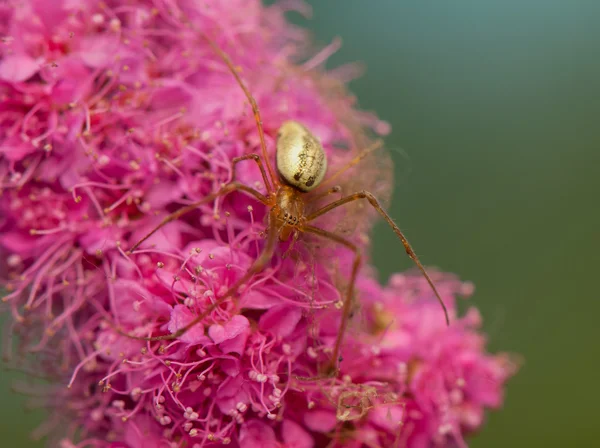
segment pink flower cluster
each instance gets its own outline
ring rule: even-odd
[[[352,70],[339,71],[337,78],[318,69],[330,50],[326,49],[302,63],[307,35],[284,20],[287,10],[308,11],[304,4],[291,0],[267,7],[255,0],[103,0],[26,0],[0,5],[0,248],[5,306],[12,316],[11,329],[19,342],[14,352],[11,338],[4,338],[6,356],[53,381],[42,404],[51,411],[43,430],[59,436],[54,443],[61,447],[205,447],[226,445],[244,447],[347,447],[464,445],[463,434],[481,428],[484,410],[501,406],[503,386],[515,369],[508,355],[487,355],[476,310],[458,319],[454,303],[456,296],[469,296],[472,286],[445,274],[433,277],[451,313],[452,325],[448,328],[428,284],[420,276],[396,274],[385,288],[376,283],[368,266],[361,269],[356,292],[357,309],[343,344],[339,376],[323,377],[321,368],[328,362],[340,324],[340,305],[352,255],[343,248],[280,247],[268,268],[255,275],[235,300],[230,300],[175,340],[147,341],[131,338],[173,334],[208,307],[246,272],[263,247],[265,207],[239,192],[205,206],[164,227],[132,255],[126,252],[167,214],[214,191],[232,178],[231,159],[260,149],[255,122],[242,92],[228,69],[197,31],[209,34],[241,70],[261,108],[269,151],[273,151],[278,126],[288,118],[304,122],[322,141],[334,168],[349,157],[347,149],[362,144],[363,127],[377,133],[387,133],[387,124],[353,108],[353,99],[339,86]],[[253,163],[239,165],[236,179],[264,192],[259,171]]]

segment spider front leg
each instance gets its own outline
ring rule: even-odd
[[[336,339],[332,356],[329,365],[326,367],[325,374],[328,377],[336,376],[339,369],[338,364],[341,360],[340,353],[341,347],[346,329],[350,318],[352,301],[356,279],[362,259],[360,249],[353,243],[331,232],[309,225],[302,226],[302,231],[309,233],[315,234],[343,245],[354,252],[354,257],[350,279],[345,296],[342,311],[342,319]]]
[[[271,204],[268,198],[257,191],[247,186],[237,182],[232,182],[222,187],[219,191],[208,195],[198,201],[184,207],[168,215],[152,230],[132,247],[128,252],[129,255],[134,252],[138,247],[155,233],[167,224],[192,211],[200,206],[211,202],[217,198],[235,191],[243,191],[253,196],[262,203],[266,205]]]
[[[377,140],[370,146],[363,150],[352,159],[344,165],[334,173],[329,176],[319,185],[318,189],[322,189],[326,185],[330,184],[336,179],[349,169],[356,165],[367,156],[375,151],[380,148],[383,144],[383,140]]]
[[[258,105],[255,99],[248,88],[242,80],[238,71],[240,69],[235,66],[229,56],[211,39],[204,33],[201,32],[200,33],[208,43],[213,50],[225,64],[235,79],[235,80],[244,93],[251,106],[259,136],[260,144],[267,170],[270,177],[274,184],[277,182],[277,178],[268,157],[262,121]]]
[[[383,208],[378,201],[370,192],[364,191],[360,191],[333,202],[325,206],[311,214],[305,219],[307,223],[326,213],[338,207],[360,199],[367,199],[368,201],[386,221],[401,241],[407,254],[411,258],[422,274],[428,283],[442,307],[447,325],[450,324],[448,312],[444,303],[434,284],[405,236],[389,215]]]
[[[239,288],[246,283],[256,274],[263,270],[272,258],[276,248],[279,230],[275,223],[275,215],[272,211],[269,216],[269,225],[266,244],[260,255],[253,263],[243,276],[236,281],[226,292],[190,322],[175,332],[167,335],[152,337],[142,337],[129,334],[117,328],[115,330],[122,335],[132,339],[147,341],[159,341],[176,339],[180,337],[207,317],[228,299],[237,293]]]
[[[267,193],[267,196],[270,196],[273,191],[272,187],[266,172],[263,164],[259,155],[255,153],[240,156],[232,158],[232,178],[230,182],[231,184],[237,180],[236,170],[238,162],[239,163],[246,160],[254,160],[260,170]],[[216,209],[218,209],[220,205],[215,205]],[[275,181],[272,182],[275,184]]]
[[[333,194],[341,192],[342,189],[341,186],[337,185],[323,192],[314,195],[307,200],[306,199],[305,204],[310,204],[318,201],[324,198]]]
[[[261,159],[259,155],[254,153],[232,158],[232,177],[233,177],[232,181],[235,181],[237,179],[236,174],[236,167],[239,162],[246,160],[254,160],[258,166],[260,170],[267,192],[270,193],[273,191],[272,187]]]

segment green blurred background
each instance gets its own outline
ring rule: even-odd
[[[504,410],[491,414],[482,433],[471,440],[471,447],[568,447],[597,445],[600,434],[598,373],[600,369],[600,304],[595,280],[600,263],[600,212],[597,199],[600,191],[600,10],[599,1],[567,0],[412,0],[341,0],[313,1],[313,20],[296,20],[313,30],[322,45],[339,35],[345,43],[329,66],[359,60],[369,68],[365,76],[351,84],[363,108],[374,110],[394,126],[386,145],[408,153],[394,153],[398,178],[391,211],[425,262],[474,281],[478,289],[471,302],[482,310],[492,350],[506,350],[522,354],[526,361],[520,373],[509,384]],[[21,398],[7,393],[12,376],[1,373],[0,431],[5,447],[30,447],[27,434],[40,417],[20,415]],[[391,272],[411,267],[394,235],[380,224],[375,235],[375,260],[384,281]]]
[[[492,350],[507,350],[522,354],[526,363],[509,385],[504,409],[490,415],[485,429],[469,443],[473,447],[560,447],[599,446],[600,300],[596,278],[600,260],[600,1],[562,0],[417,0],[337,1],[314,1],[314,18],[309,23],[321,44],[341,35],[344,45],[330,66],[359,59],[367,66],[366,75],[351,85],[363,108],[374,110],[394,128],[386,143],[408,153],[409,175],[406,157],[395,152],[397,179],[391,211],[424,261],[473,281],[478,289],[470,302],[481,308]],[[374,259],[384,281],[392,271],[411,267],[393,233],[382,223],[376,230]]]

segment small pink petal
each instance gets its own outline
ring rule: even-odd
[[[186,228],[186,224],[180,221],[174,221],[166,225],[146,240],[142,248],[147,247],[153,247],[158,250],[170,251],[174,247],[179,247],[181,243],[181,231]],[[130,240],[133,241],[138,241],[149,233],[161,220],[159,217],[155,221],[149,222],[147,226],[136,228]]]
[[[216,397],[217,405],[223,414],[229,414],[240,403],[247,405],[250,401],[250,397],[245,388],[245,382],[243,377],[241,375],[225,379],[217,389]]]
[[[481,426],[483,422],[484,416],[484,411],[483,406],[478,406],[471,403],[467,403],[460,407],[459,413],[460,423],[470,429],[475,429]]]
[[[20,254],[23,258],[30,256],[39,245],[39,240],[29,235],[25,235],[21,232],[14,231],[16,232],[8,232],[0,234],[0,246],[4,247],[8,251]]]
[[[261,317],[259,325],[262,330],[267,331],[277,336],[284,337],[289,336],[294,331],[302,316],[302,312],[300,308],[286,305],[280,305],[269,310]]]
[[[168,317],[172,312],[172,308],[166,303],[158,299],[142,285],[138,282],[121,279],[117,279],[114,283],[114,295],[119,299],[119,305],[115,310],[115,314],[121,324],[129,324],[134,326],[148,324],[147,317],[149,315],[155,317]],[[140,300],[141,296],[147,300]]]
[[[144,342],[116,334],[113,330],[106,330],[98,334],[96,341],[97,349],[99,352],[99,357],[113,361],[137,355],[144,345]]]
[[[40,69],[40,63],[27,55],[23,54],[7,55],[0,63],[0,79],[11,82],[21,82],[26,80],[35,74]]]
[[[219,347],[223,353],[236,353],[242,355],[244,351],[249,334],[249,332],[245,331],[237,336],[221,343]]]
[[[286,420],[283,421],[281,433],[287,448],[313,448],[314,444],[314,440],[308,432],[297,423],[291,420]]]
[[[304,422],[307,427],[311,430],[317,432],[327,432],[332,430],[336,427],[337,421],[336,414],[333,412],[321,410],[307,412],[304,416]]]
[[[240,361],[237,359],[231,359],[227,358],[222,360],[221,365],[221,370],[227,375],[231,377],[236,377],[240,372]]]
[[[52,29],[61,24],[66,17],[68,13],[67,3],[72,3],[65,0],[55,0],[51,1],[45,0],[30,0],[29,2],[37,19],[43,23],[47,29]]]
[[[31,143],[27,142],[23,142],[18,136],[6,138],[0,145],[0,155],[3,155],[7,160],[12,161],[19,161],[28,155],[39,150],[39,149],[34,147]]]
[[[126,426],[125,439],[126,443],[122,446],[131,447],[158,448],[162,445],[160,428],[156,425],[154,420],[150,417],[145,415],[138,415]]]
[[[241,315],[234,315],[232,319],[223,325],[213,324],[209,329],[208,333],[211,339],[217,344],[234,338],[243,333],[247,332],[249,328],[249,322],[247,318]]]
[[[118,235],[115,235],[115,230],[108,228],[103,229],[98,229],[93,232],[87,232],[78,239],[78,243],[85,249],[87,253],[92,254],[99,250],[105,252],[116,247],[116,239],[118,239]]]
[[[171,319],[168,325],[168,330],[173,334],[193,321],[196,316],[184,305],[175,305],[171,314]],[[180,340],[189,344],[194,344],[206,342],[207,339],[204,333],[204,326],[199,323],[195,325],[181,336],[179,338]]]
[[[182,196],[182,190],[179,184],[175,182],[164,181],[156,185],[153,185],[146,193],[144,199],[153,209],[157,210],[162,208]]]
[[[88,66],[94,68],[102,68],[113,63],[116,49],[118,49],[118,41],[113,36],[99,35],[81,38],[80,49],[80,59]]]
[[[47,82],[54,84],[52,91],[52,99],[54,103],[64,105],[76,101],[80,98],[88,96],[92,91],[93,82],[92,84],[93,75],[90,69],[85,66],[79,60],[72,57],[64,58],[57,62],[58,67],[45,70],[41,73]]]
[[[280,303],[280,299],[274,296],[267,295],[258,290],[252,290],[245,292],[241,300],[241,304],[242,308],[249,309],[269,309],[279,304]]]
[[[240,446],[246,448],[276,448],[278,444],[277,443],[274,431],[271,427],[258,420],[251,420],[241,425],[239,438]]]
[[[398,406],[391,406],[389,407],[383,406],[376,407],[371,410],[368,415],[369,420],[376,425],[388,431],[393,432],[397,431],[402,423],[404,416],[404,407]]]

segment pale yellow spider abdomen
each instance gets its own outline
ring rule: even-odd
[[[279,174],[286,183],[302,191],[307,192],[317,187],[324,178],[327,168],[327,158],[322,146],[318,139],[303,125],[295,121],[286,121],[279,127],[276,150],[276,163]]]

